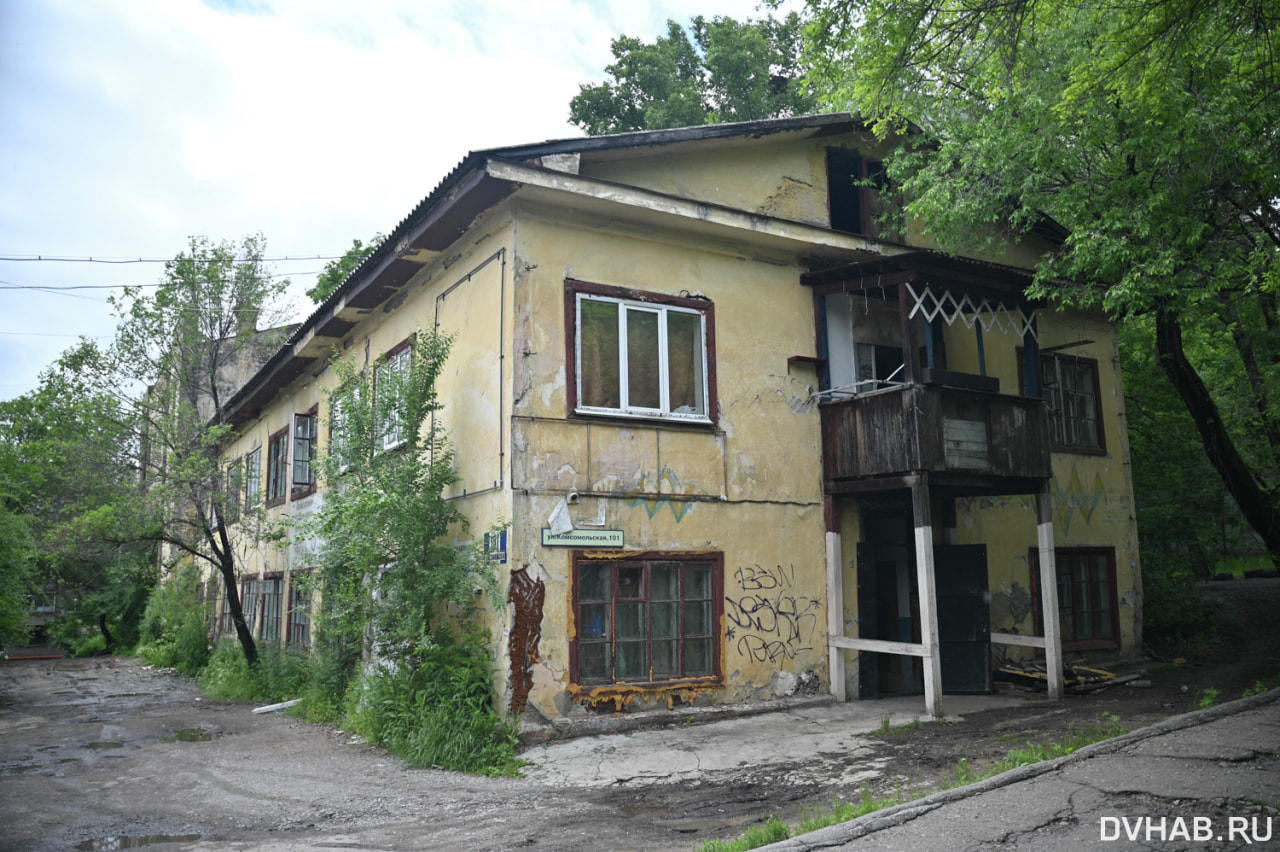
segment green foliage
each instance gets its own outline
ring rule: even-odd
[[[318,462],[329,487],[324,505],[304,531],[322,541],[319,577],[323,603],[319,625],[325,643],[344,655],[362,642],[369,627],[377,653],[389,659],[408,659],[434,643],[450,617],[467,617],[475,607],[475,588],[496,593],[496,572],[484,555],[449,545],[448,536],[466,531],[467,520],[445,496],[445,489],[457,481],[450,444],[433,414],[440,409],[434,385],[449,352],[450,338],[423,333],[416,338],[407,363],[393,369],[390,362],[379,371],[375,398],[372,371],[359,374],[352,363],[339,360],[332,365],[339,378],[338,389],[329,394],[333,440]]]
[[[1256,680],[1253,685],[1249,687],[1243,692],[1242,697],[1248,697],[1266,692],[1274,688],[1280,687],[1280,674],[1269,678]]]
[[[801,28],[799,16],[794,12],[780,20],[768,17],[740,22],[728,17],[693,17],[689,33],[677,21],[667,21],[667,33],[650,44],[623,34],[610,45],[616,61],[605,69],[609,79],[599,84],[582,85],[570,105],[570,121],[592,135],[800,115],[814,111],[816,104],[804,88],[802,67],[799,63]]]
[[[456,481],[450,445],[433,415],[440,410],[435,384],[449,352],[450,339],[420,332],[406,358],[387,359],[377,371],[375,396],[373,369],[360,373],[352,363],[336,359],[337,390],[328,394],[332,440],[317,462],[329,486],[323,507],[297,534],[323,542],[314,576],[322,603],[313,621],[317,636],[302,708],[307,718],[340,720],[418,766],[436,765],[472,772],[508,772],[514,764],[514,731],[492,711],[492,673],[483,641],[467,629],[478,591],[497,595],[496,569],[479,546],[457,548],[448,541],[467,531],[467,520],[444,493]],[[360,677],[359,668],[367,643],[379,663]]]
[[[106,653],[107,649],[105,637],[100,633],[94,633],[80,638],[69,645],[68,650],[69,656],[76,658],[91,657]]]
[[[833,105],[846,105],[872,119],[880,134],[901,134],[887,171],[903,195],[907,214],[947,250],[998,252],[1009,239],[1026,239],[1048,214],[1069,231],[1062,250],[1042,256],[1033,293],[1067,305],[1098,306],[1117,318],[1155,316],[1160,369],[1169,375],[1191,416],[1204,452],[1254,530],[1280,554],[1280,441],[1280,315],[1275,294],[1280,268],[1280,141],[1271,130],[1280,123],[1279,6],[1270,0],[1233,4],[1178,0],[1017,0],[1013,3],[959,0],[809,0],[806,44],[815,66],[809,76]]]
[[[1146,559],[1143,566],[1143,621],[1145,641],[1152,644],[1161,644],[1181,648],[1209,645],[1218,640],[1216,621],[1219,605],[1205,596],[1197,586],[1200,575],[1196,569],[1179,564],[1163,562],[1158,559]]]
[[[1208,687],[1202,690],[1193,706],[1195,710],[1202,710],[1210,708],[1220,703],[1221,699],[1220,692],[1217,688]]]
[[[140,643],[136,652],[149,665],[176,668],[190,675],[197,675],[209,661],[208,625],[209,621],[208,605],[202,600],[200,575],[192,565],[184,565],[175,569],[167,579],[156,586],[147,602],[140,629]]]
[[[470,634],[459,641],[448,638],[423,650],[414,665],[378,666],[365,679],[359,704],[353,720],[355,729],[419,769],[433,766],[472,773],[511,774],[516,770],[515,749],[517,738],[514,729],[492,710],[492,670],[482,637]]]
[[[359,239],[354,239],[351,248],[347,250],[341,258],[328,262],[318,277],[315,285],[306,291],[306,295],[317,304],[324,302],[386,238],[382,233],[377,233],[365,244]]]
[[[265,644],[255,665],[251,667],[234,641],[222,641],[215,649],[207,665],[199,674],[200,688],[212,698],[252,702],[278,702],[300,697],[308,688],[311,675],[309,660],[305,654],[273,644]]]
[[[23,643],[27,635],[27,625],[36,584],[34,565],[34,540],[23,518],[10,510],[0,494],[0,646]]]
[[[234,619],[238,611],[238,557],[225,533],[225,521],[236,509],[238,498],[226,490],[220,451],[232,427],[222,422],[225,405],[239,388],[239,379],[253,373],[276,351],[287,335],[278,303],[289,281],[274,277],[264,259],[265,242],[260,235],[245,238],[239,244],[193,236],[186,250],[167,263],[159,286],[149,292],[133,286],[112,302],[120,321],[112,347],[99,358],[93,373],[96,388],[123,402],[134,466],[147,486],[114,503],[114,526],[132,539],[158,545],[168,564],[196,559],[222,576]],[[248,632],[240,635],[245,657],[252,663],[258,651]],[[242,524],[242,530],[255,529],[257,524]]]

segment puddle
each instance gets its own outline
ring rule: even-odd
[[[80,762],[80,758],[64,758],[57,761],[58,764],[64,764],[74,762]]]
[[[757,817],[748,815],[723,818],[661,820],[657,821],[658,825],[670,828],[677,832],[690,833],[725,828],[733,828],[754,821]]]
[[[19,774],[42,768],[42,764],[32,764],[30,765],[21,765],[6,767],[6,771]]]
[[[106,695],[105,698],[136,697],[148,696],[152,694],[147,692],[129,692],[125,693],[115,693]]]
[[[206,742],[215,740],[220,737],[220,733],[206,731],[200,728],[186,728],[184,729],[176,729],[173,735],[161,738],[160,742],[164,743],[185,742]]]
[[[82,852],[111,852],[115,850],[132,849],[165,843],[190,842],[202,839],[200,834],[188,834],[186,835],[157,835],[135,836],[122,835],[96,840],[87,841],[77,844],[73,848]]]
[[[94,750],[111,749],[122,748],[124,744],[122,742],[106,741],[102,741],[100,742],[90,742],[86,747]]]

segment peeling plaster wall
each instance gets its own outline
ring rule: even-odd
[[[1115,548],[1117,598],[1120,609],[1120,655],[1132,656],[1141,650],[1141,575],[1130,470],[1129,447],[1115,328],[1098,318],[1075,311],[1039,311],[1038,315],[1039,341],[1042,349],[1083,341],[1093,342],[1057,351],[1097,361],[1100,390],[1100,421],[1105,433],[1105,455],[1052,453],[1052,492],[1055,545],[1059,547],[1111,547]],[[991,630],[1027,634],[1035,632],[1028,605],[1031,586],[1028,552],[1036,546],[1036,515],[1032,495],[997,498],[970,498],[957,501],[958,543],[987,543],[991,594]],[[1000,377],[1002,393],[1020,393],[1016,351],[997,334],[987,335],[987,372]],[[957,326],[945,331],[950,368],[978,372],[974,331]]]
[[[771,699],[795,689],[801,678],[826,681],[825,563],[818,414],[808,395],[816,380],[810,366],[787,373],[787,357],[813,353],[813,305],[811,293],[799,284],[800,268],[744,260],[749,247],[694,246],[601,223],[593,228],[561,218],[551,222],[532,208],[519,214],[514,262],[516,383],[512,430],[514,508],[511,535],[513,557],[545,591],[539,652],[529,671],[528,711],[549,718],[588,712],[588,705],[637,708],[686,701],[713,703]],[[577,528],[622,530],[626,551],[720,552],[724,560],[724,610],[720,628],[724,686],[611,691],[606,700],[569,683],[569,643],[573,634],[571,548],[541,546],[541,533],[557,504],[571,492],[578,494],[569,514]],[[565,327],[565,279],[665,294],[700,291],[715,304],[715,367],[718,384],[718,419],[714,428],[675,426],[634,419],[573,417],[569,411],[564,364],[572,355]]]
[[[353,359],[359,369],[368,369],[383,354],[414,334],[431,330],[438,317],[443,331],[459,333],[437,388],[444,408],[440,414],[456,454],[455,466],[462,478],[452,494],[470,522],[470,528],[450,531],[455,544],[463,544],[484,533],[490,525],[511,518],[509,431],[512,344],[509,331],[503,329],[503,317],[509,329],[513,300],[509,262],[513,232],[508,209],[502,207],[468,233],[467,238],[430,263],[391,300],[364,313],[364,318],[340,343],[342,357]],[[242,425],[222,453],[225,462],[242,461],[244,454],[260,446],[262,453],[261,492],[265,501],[269,436],[291,424],[292,416],[319,405],[319,443],[327,445],[329,412],[323,389],[333,388],[336,375],[319,361],[275,397],[254,419]],[[242,574],[311,568],[315,561],[302,542],[287,542],[280,547],[257,541],[246,521],[232,527],[233,542],[242,556]],[[327,483],[320,481],[316,494],[266,509],[267,520],[283,522],[314,511],[322,504]],[[500,602],[486,610],[485,625],[495,638],[494,655],[497,663],[506,646],[497,647],[510,621]],[[505,597],[507,571],[500,571]]]

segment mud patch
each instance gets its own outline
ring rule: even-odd
[[[220,738],[221,734],[217,732],[212,732],[199,728],[185,728],[175,730],[173,735],[160,738],[160,743],[191,742],[207,742],[216,740]]]

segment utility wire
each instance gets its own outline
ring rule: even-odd
[[[116,264],[161,263],[174,262],[176,258],[118,258],[32,255],[11,254],[13,255],[0,255],[0,261],[21,262],[70,262]],[[308,255],[304,256],[287,256],[260,258],[232,258],[229,262],[240,263],[277,262],[312,260],[332,260],[341,259],[343,255],[337,256]],[[185,258],[181,262],[227,262],[223,259],[213,259],[202,261],[192,258]]]

